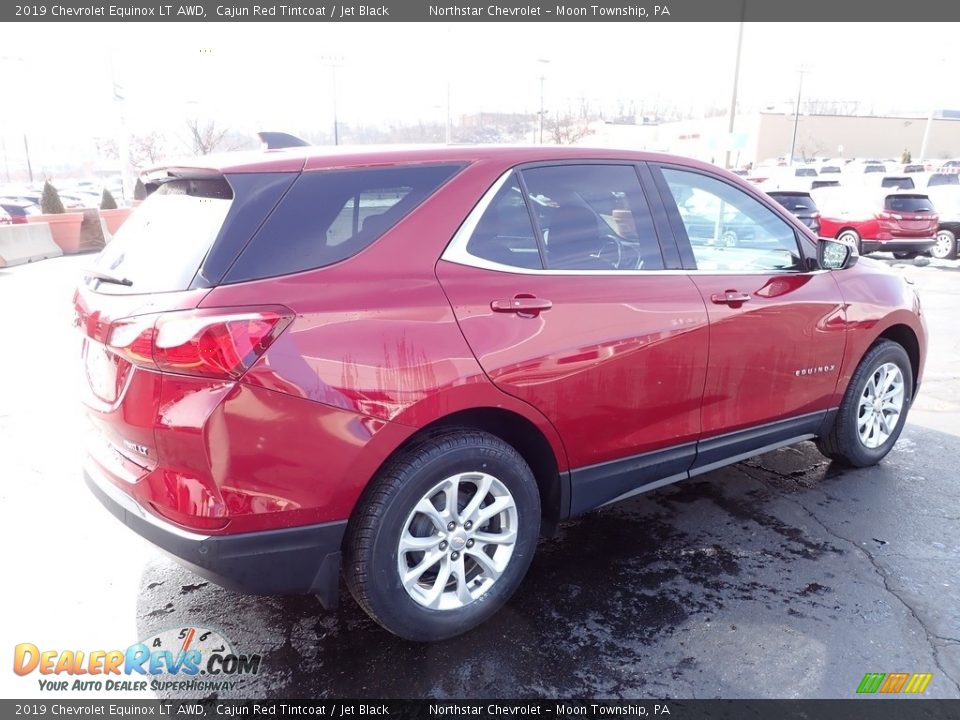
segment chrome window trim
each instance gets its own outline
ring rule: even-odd
[[[466,217],[448,244],[441,256],[440,260],[475,268],[520,275],[569,276],[675,276],[686,275],[719,276],[811,274],[831,271],[826,270],[806,271],[802,269],[723,271],[695,269],[627,270],[600,270],[534,269],[508,265],[481,258],[468,252],[467,245],[481,218],[513,173],[521,171],[521,167],[511,167],[497,179],[481,198]]]

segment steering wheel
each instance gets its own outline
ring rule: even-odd
[[[621,269],[621,264],[623,260],[623,243],[621,239],[611,234],[605,234],[600,238],[601,242],[598,251],[592,256],[598,259],[603,259],[612,264],[615,269]],[[606,258],[605,254],[609,252],[612,256],[611,247],[615,253],[616,261]]]

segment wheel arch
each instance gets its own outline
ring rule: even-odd
[[[457,411],[436,420],[413,435],[410,441],[415,441],[424,435],[454,428],[468,428],[486,432],[499,438],[518,451],[530,467],[536,480],[540,494],[543,518],[552,526],[568,515],[569,497],[569,485],[566,472],[561,473],[558,459],[548,439],[537,425],[529,419],[518,413],[502,407],[477,407]]]
[[[919,339],[915,331],[909,325],[898,323],[888,327],[880,333],[870,347],[880,340],[886,339],[895,342],[903,347],[909,357],[913,382],[914,395],[919,382],[920,366],[921,359],[920,355],[921,351]]]
[[[391,459],[429,438],[459,428],[486,432],[506,442],[519,452],[530,467],[536,480],[541,500],[542,516],[542,533],[550,535],[558,522],[569,515],[569,475],[565,467],[561,471],[561,463],[565,463],[565,458],[558,458],[551,440],[533,420],[514,410],[495,406],[480,406],[453,411],[415,430],[387,456],[372,475],[363,492],[368,492],[374,479]],[[361,504],[357,501],[353,512]]]

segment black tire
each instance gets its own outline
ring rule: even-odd
[[[388,461],[365,492],[348,525],[345,545],[344,574],[347,587],[360,606],[382,627],[401,638],[416,641],[437,641],[460,635],[483,623],[501,608],[513,594],[526,574],[536,548],[541,516],[539,492],[533,473],[523,458],[513,447],[491,434],[470,429],[453,429],[425,437]],[[441,610],[427,608],[414,600],[402,584],[398,568],[399,538],[414,507],[434,486],[454,474],[479,470],[497,478],[511,492],[517,511],[517,537],[505,569],[488,590],[470,603],[458,608]]]
[[[832,460],[854,467],[866,467],[878,463],[892,449],[900,435],[912,402],[913,378],[909,357],[903,347],[897,343],[885,339],[877,342],[870,348],[858,366],[851,379],[831,429],[816,441],[821,453]],[[858,409],[859,401],[869,379],[880,366],[888,362],[897,365],[904,378],[904,399],[899,420],[887,440],[876,448],[869,448],[860,439],[858,428]]]
[[[895,259],[914,259],[919,257],[920,253],[913,251],[896,251],[892,253]]]

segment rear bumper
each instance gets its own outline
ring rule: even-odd
[[[929,249],[935,245],[936,241],[935,237],[928,238],[897,238],[882,241],[867,239],[866,238],[861,241],[862,249],[864,254],[875,252],[923,252]]]
[[[316,594],[325,608],[336,608],[339,591],[340,547],[347,525],[346,521],[274,530],[219,536],[210,536],[188,532],[151,514],[109,480],[88,467],[84,469],[84,478],[92,492],[109,511],[132,530],[158,547],[177,561],[202,577],[228,589],[251,594]]]

